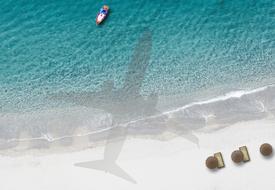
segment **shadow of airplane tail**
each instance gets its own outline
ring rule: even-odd
[[[136,107],[131,103],[137,101],[137,97],[140,97],[140,89],[142,85],[144,78],[146,70],[150,62],[150,58],[152,46],[152,35],[149,29],[146,29],[143,33],[136,46],[134,50],[133,57],[129,64],[123,88],[116,94],[113,93],[114,96],[106,97],[107,100],[111,100],[108,106],[101,107],[101,109],[113,114],[114,116],[114,122],[112,128],[109,133],[104,151],[104,159],[100,160],[77,163],[76,162],[75,166],[104,171],[126,180],[132,183],[137,183],[134,179],[119,166],[116,163],[125,141],[128,134],[128,126],[122,125],[120,119],[121,115],[124,117],[130,114],[137,113]],[[103,89],[103,95],[108,94],[113,91],[113,82],[106,85]],[[79,104],[83,100],[94,99],[94,97],[90,98],[89,94],[81,96],[87,98],[73,98],[74,102],[80,99]],[[113,101],[117,97],[122,100],[118,107]],[[117,107],[116,111],[108,109],[112,106]],[[145,104],[146,100],[143,99],[143,103]],[[147,110],[155,110],[151,108]],[[124,104],[125,101],[129,104]],[[154,104],[149,106],[156,106]],[[118,114],[120,110],[122,113]],[[153,102],[156,103],[157,99]],[[69,96],[70,98],[75,96]],[[95,101],[90,101],[93,103]],[[96,107],[95,105],[92,106]]]
[[[75,166],[79,167],[83,167],[89,169],[93,169],[97,170],[104,171],[111,174],[124,179],[132,183],[136,184],[137,182],[126,172],[118,165],[117,164],[115,161],[111,162],[108,160],[103,159],[103,160],[90,161],[86,162],[76,163]]]
[[[127,135],[127,127],[119,126],[118,126],[111,129],[108,138],[104,151],[104,156],[103,160],[90,161],[86,162],[77,163],[73,164],[78,167],[81,167],[89,169],[94,169],[104,171],[123,179],[136,184],[137,182],[116,163],[116,161],[121,151]]]

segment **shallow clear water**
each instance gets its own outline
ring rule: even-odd
[[[161,97],[179,96],[188,99],[193,99],[204,96],[204,100],[237,89],[250,89],[275,83],[275,4],[273,0],[181,0],[130,1],[122,0],[103,1],[111,7],[111,12],[105,23],[100,26],[95,26],[95,17],[98,10],[103,4],[99,1],[29,1],[25,0],[19,1],[8,0],[1,1],[0,18],[0,125],[3,137],[7,133],[12,134],[17,130],[28,129],[33,137],[38,137],[52,129],[62,134],[63,127],[70,125],[74,128],[84,126],[95,129],[95,123],[100,123],[104,120],[106,126],[110,126],[105,118],[115,117],[124,121],[124,117],[137,118],[154,113],[155,103]],[[99,92],[107,86],[105,81],[113,81],[113,87],[111,83],[107,91]],[[127,78],[132,72],[137,72],[137,77]],[[136,80],[138,88],[131,91]],[[132,114],[134,108],[129,108],[129,104],[136,108],[135,113]],[[141,69],[137,66],[130,66],[136,63],[141,65]],[[144,96],[147,101],[143,101],[140,95]],[[8,136],[17,137],[18,134]],[[102,109],[105,114],[101,114]]]

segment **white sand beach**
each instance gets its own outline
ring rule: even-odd
[[[69,1],[29,1],[1,0],[0,19],[0,183],[0,190],[260,190],[275,190],[275,156],[265,157],[259,151],[261,145],[265,142],[275,146],[275,0],[227,0],[138,1],[124,0],[101,1],[91,0]],[[243,146],[247,146],[251,161],[236,165],[231,159],[231,153]],[[211,170],[206,167],[206,159],[218,152],[222,152],[225,168]],[[109,15],[101,25],[96,25],[95,20],[104,5],[110,8]]]
[[[265,158],[260,154],[259,149],[260,145],[265,142],[275,145],[275,120],[272,118],[268,119],[238,123],[220,130],[208,133],[201,131],[196,133],[199,139],[199,146],[179,136],[173,139],[166,141],[162,141],[150,139],[144,139],[128,137],[118,158],[117,163],[135,182],[131,182],[106,172],[74,166],[75,163],[98,160],[102,159],[103,155],[104,147],[101,147],[69,153],[42,155],[35,154],[24,156],[0,156],[0,165],[1,189],[6,190],[16,190],[20,189],[35,190],[59,190],[63,189],[70,190],[87,190],[94,189],[107,190],[111,189],[116,190],[143,189],[158,190],[177,189],[200,190],[217,190],[235,189],[246,190],[261,189],[270,190],[275,188],[275,180],[274,182],[275,170],[275,157]],[[222,152],[226,167],[215,171],[211,171],[205,167],[205,161],[207,157],[219,151]],[[234,164],[231,160],[231,153],[243,145],[247,145],[251,160],[252,161],[239,165]]]

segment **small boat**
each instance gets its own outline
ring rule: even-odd
[[[98,25],[102,23],[107,17],[109,12],[109,7],[106,5],[104,5],[100,10],[100,11],[97,16],[96,19],[96,24]]]

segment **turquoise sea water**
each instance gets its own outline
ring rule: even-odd
[[[106,81],[113,81],[115,89],[120,89],[125,83],[129,65],[134,58],[134,51],[144,32],[150,33],[150,37],[144,39],[151,40],[150,48],[146,50],[150,55],[144,76],[138,79],[143,82],[139,92],[142,96],[147,97],[153,94],[159,97],[169,97],[178,96],[191,99],[198,97],[211,98],[233,90],[247,90],[275,83],[275,2],[271,0],[160,0],[147,1],[117,0],[101,1],[89,0],[70,1],[1,0],[0,19],[0,110],[1,116],[0,125],[3,135],[18,137],[10,134],[22,127],[41,128],[46,131],[40,122],[32,126],[33,121],[41,120],[47,123],[55,115],[56,124],[49,125],[54,128],[61,124],[65,118],[74,115],[81,121],[87,121],[86,113],[90,117],[98,117],[88,111],[93,108],[92,99],[101,100],[106,108],[112,97],[106,102],[99,96],[89,98],[86,94],[101,91]],[[105,23],[100,26],[95,26],[95,17],[99,9],[104,4],[108,4],[112,10]],[[123,102],[124,97],[133,96],[126,90],[117,96]],[[74,106],[82,106],[83,110],[76,112]],[[81,126],[75,118],[72,125]],[[73,97],[71,101],[66,101],[69,96]],[[64,94],[57,98],[55,94]],[[75,93],[79,95],[77,100]],[[116,114],[116,110],[110,113]],[[37,136],[42,134],[35,132]]]

